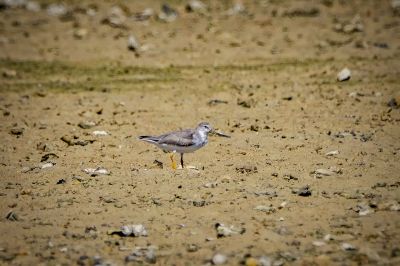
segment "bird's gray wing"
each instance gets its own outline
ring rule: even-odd
[[[186,129],[188,130],[177,131],[158,136],[159,142],[158,140],[158,144],[163,144],[180,146],[185,147],[193,145],[193,138],[194,130],[190,129]]]

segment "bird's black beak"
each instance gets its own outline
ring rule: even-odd
[[[215,131],[217,130],[213,130],[210,132],[212,136],[213,135],[214,135],[227,138],[231,138],[232,137],[221,132]]]

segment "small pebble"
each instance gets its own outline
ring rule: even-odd
[[[275,212],[276,210],[275,208],[271,206],[259,205],[254,208],[254,209],[258,211],[264,212],[269,214]]]
[[[127,27],[125,24],[125,22],[127,18],[124,9],[119,6],[115,5],[110,8],[110,9],[107,16],[102,20],[102,23],[110,26],[115,28],[119,28],[126,29]]]
[[[337,79],[340,83],[341,82],[349,80],[351,76],[351,71],[347,68],[342,69],[339,73],[338,72]]]
[[[57,3],[52,3],[54,4],[50,4],[47,8],[47,11],[48,15],[53,16],[62,16],[66,14],[67,12],[67,7],[66,9],[65,5]]]
[[[287,206],[288,202],[286,201],[284,201],[280,204],[279,209],[281,209]]]
[[[205,188],[214,188],[218,186],[218,182],[210,182],[203,185]]]
[[[26,173],[32,170],[32,168],[30,167],[24,166],[21,171],[22,173]]]
[[[161,11],[158,15],[158,18],[163,21],[166,22],[171,22],[177,19],[178,15],[178,13],[171,7],[165,3],[161,6]]]
[[[146,262],[153,264],[156,263],[156,255],[154,249],[149,249],[145,254],[145,258]]]
[[[92,134],[96,136],[108,136],[109,134],[109,133],[103,130],[99,131],[101,130],[96,130],[95,132],[94,130]]]
[[[228,227],[223,224],[218,223],[215,225],[217,232],[217,237],[225,237],[230,236],[236,234],[242,234],[246,231],[245,230],[244,228],[237,228],[233,226]]]
[[[272,261],[270,257],[265,256],[261,256],[258,261],[259,261],[259,266],[270,266],[272,265]]]
[[[96,124],[96,123],[92,121],[83,121],[79,123],[78,126],[83,129],[89,129],[97,125]]]
[[[4,69],[2,73],[3,77],[8,78],[13,78],[17,76],[17,72],[14,70],[8,69]]]
[[[226,263],[227,261],[227,256],[226,256],[222,254],[218,253],[214,255],[212,259],[212,263],[215,265],[221,265]]]
[[[141,224],[132,224],[130,225],[125,225],[121,227],[121,233],[125,236],[131,236],[131,235],[135,237],[142,236],[147,236],[148,234],[146,228]]]
[[[335,150],[328,152],[324,155],[329,156],[334,156],[339,154],[339,151],[338,150]]]
[[[352,245],[348,243],[343,243],[342,242],[341,247],[344,251],[354,251],[358,249]]]
[[[88,32],[88,30],[84,28],[78,28],[80,29],[76,29],[73,34],[76,39],[83,39],[87,36]]]
[[[257,266],[259,265],[259,261],[256,259],[252,257],[250,257],[246,259],[245,264],[247,266]]]
[[[320,247],[325,245],[327,244],[323,241],[313,241],[313,243],[312,244],[317,247]]]
[[[317,177],[326,176],[330,176],[334,174],[334,172],[328,169],[316,169],[314,172],[315,176]]]
[[[53,167],[55,165],[51,162],[50,162],[43,164],[41,167],[41,169],[44,169]]]
[[[135,52],[139,52],[140,46],[139,42],[137,40],[134,35],[130,35],[128,38],[128,49]]]
[[[400,204],[396,202],[392,204],[391,204],[389,208],[390,211],[400,211]]]
[[[26,10],[33,12],[38,12],[42,9],[41,8],[40,4],[34,1],[28,1],[25,6]]]
[[[198,251],[199,247],[195,244],[190,244],[188,245],[186,250],[189,252],[194,252]]]
[[[353,209],[361,216],[365,216],[369,214],[374,212],[370,207],[368,203],[360,203]]]
[[[92,176],[105,175],[109,175],[110,173],[107,169],[99,167],[97,168],[87,168],[83,170],[86,173],[91,175]]]
[[[191,12],[202,12],[206,10],[206,5],[202,2],[198,0],[190,0],[185,7],[186,11]]]
[[[132,15],[133,20],[138,21],[144,21],[150,19],[154,14],[154,10],[151,8],[145,8],[142,12],[138,12]]]
[[[227,11],[226,13],[231,16],[234,15],[239,14],[245,12],[245,6],[240,2],[236,2],[233,7],[228,10]]]

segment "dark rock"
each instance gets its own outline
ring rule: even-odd
[[[238,98],[237,103],[238,105],[243,107],[245,108],[249,108],[254,107],[256,103],[254,99],[243,100],[239,99]]]
[[[266,191],[261,191],[255,192],[253,193],[257,196],[267,196],[272,198],[273,197],[277,197],[277,192],[274,190],[264,190]]]
[[[289,97],[284,97],[281,99],[288,101],[290,101],[294,98],[291,96],[287,96]]]
[[[310,7],[312,8],[298,8],[290,10],[283,12],[282,16],[293,17],[315,17],[319,15],[320,14],[320,10],[319,9],[315,7]]]
[[[250,126],[250,130],[253,131],[258,132],[260,128],[258,125],[254,124]]]
[[[163,169],[163,163],[161,161],[155,160],[154,159],[153,164],[157,166],[158,168]]]
[[[192,202],[193,206],[198,207],[202,207],[206,205],[206,201],[204,200],[195,200]]]
[[[65,184],[66,182],[66,180],[64,179],[59,179],[56,184]]]
[[[178,16],[178,15],[177,11],[165,3],[161,5],[161,11],[158,16],[159,19],[165,22],[171,22],[175,20]]]
[[[392,249],[391,253],[391,257],[400,257],[400,248],[398,247],[396,247]]]
[[[388,107],[395,108],[399,108],[399,104],[400,104],[397,100],[396,98],[392,98],[387,104]]]
[[[18,215],[14,212],[12,210],[10,211],[6,214],[6,219],[10,221],[18,221],[19,219]]]
[[[153,204],[157,206],[161,206],[162,204],[160,198],[153,198],[151,199]]]
[[[284,174],[283,177],[285,180],[297,180],[300,178],[293,176],[295,175],[289,174]]]
[[[217,99],[212,99],[214,100],[210,100],[207,104],[210,106],[214,106],[220,104],[227,104],[228,102],[228,101]]]
[[[258,171],[256,166],[244,165],[246,166],[236,167],[236,170],[237,172],[242,174],[257,173]]]
[[[25,129],[21,127],[15,127],[11,129],[10,132],[11,134],[16,135],[22,135]]]
[[[389,45],[386,43],[379,42],[375,42],[373,45],[378,48],[385,49],[389,49]]]
[[[49,160],[50,159],[56,159],[60,157],[54,153],[48,153],[44,155],[43,155],[41,159],[41,162],[44,162]]]
[[[85,146],[89,144],[90,143],[92,143],[96,140],[81,140],[76,136],[70,136],[66,135],[62,137],[61,136],[61,140],[68,144],[70,146],[76,145]]]
[[[372,134],[368,133],[362,133],[360,136],[360,140],[363,142],[371,141],[372,139]]]
[[[47,144],[49,143],[40,142],[38,143],[36,148],[41,151],[47,152],[51,150],[52,149],[51,145]]]
[[[296,194],[303,197],[307,197],[312,195],[312,193],[309,186],[307,185],[303,187],[302,188],[293,190],[292,193]]]

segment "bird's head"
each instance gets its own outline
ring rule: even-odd
[[[207,122],[202,122],[197,126],[197,130],[202,132],[206,134],[207,134],[213,131],[213,129],[211,125]]]
[[[217,131],[207,122],[202,122],[197,126],[197,130],[202,132],[206,134],[215,135],[217,136],[230,138],[231,137],[223,133]]]

